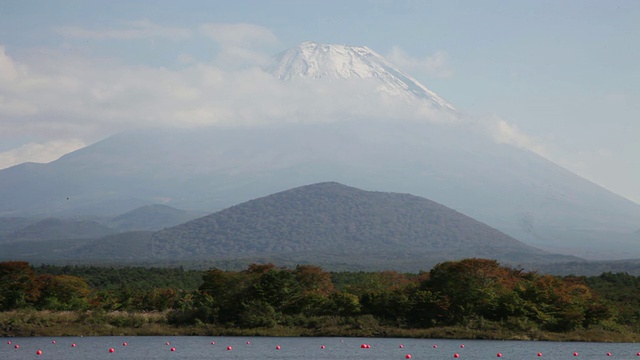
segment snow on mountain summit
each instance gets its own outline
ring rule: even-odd
[[[277,63],[270,71],[280,79],[287,81],[298,79],[375,79],[381,83],[379,89],[393,95],[398,95],[413,98],[429,100],[437,108],[456,111],[453,105],[425,87],[416,80],[398,69],[376,52],[365,46],[354,46],[327,44],[321,44],[309,41],[283,52],[276,56]]]

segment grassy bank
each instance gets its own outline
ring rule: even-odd
[[[149,312],[87,312],[22,310],[16,311],[0,312],[0,336],[6,337],[21,336],[140,336],[161,335],[168,336],[191,335],[215,336],[330,336],[369,337],[439,338],[460,339],[527,340],[566,341],[621,342],[640,342],[640,335],[623,329],[593,329],[559,333],[542,331],[533,329],[510,330],[498,323],[471,324],[467,326],[440,327],[423,329],[406,329],[381,325],[369,316],[347,318],[326,316],[315,318],[285,326],[277,326],[266,328],[251,328],[223,327],[205,323],[175,326],[167,321],[167,313]]]

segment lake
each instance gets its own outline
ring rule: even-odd
[[[306,359],[324,360],[345,359],[361,360],[366,359],[406,359],[408,354],[414,359],[454,359],[457,353],[459,359],[475,360],[495,358],[506,359],[630,359],[639,358],[640,344],[632,343],[605,343],[513,341],[462,340],[384,338],[278,337],[173,337],[152,336],[148,337],[60,337],[56,338],[38,337],[3,338],[0,347],[0,359],[58,359],[62,360],[117,359],[145,360],[150,359]],[[369,345],[369,348],[362,348],[363,344]],[[36,354],[38,350],[42,351],[41,355]]]

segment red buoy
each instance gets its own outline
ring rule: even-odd
[[[455,353],[453,357],[455,358],[459,358],[459,354],[457,353]]]
[[[463,348],[466,346],[463,344],[461,344],[460,347]]]
[[[175,347],[171,347],[170,351],[175,352],[176,350],[176,348]]]
[[[110,348],[109,351],[109,353],[114,353],[115,351],[115,349],[114,348]]]
[[[14,347],[16,349],[20,348],[18,347],[20,346],[16,344]]]
[[[249,341],[248,341],[245,343],[249,345],[252,343]]]
[[[226,350],[232,350],[232,347],[231,346],[227,346]]]
[[[574,352],[573,355],[575,357],[579,356],[578,352]]]
[[[502,353],[497,353],[497,357],[502,357]]]
[[[322,344],[321,349],[325,349],[325,346],[323,345]]]
[[[537,356],[540,357],[542,357],[544,355],[540,352],[538,352]]]
[[[411,359],[412,358],[411,354],[406,354],[405,357],[407,359]]]
[[[129,344],[127,342],[123,342],[122,346],[126,346]]]
[[[400,343],[399,348],[403,348],[404,347],[402,343],[401,345]]]
[[[52,344],[56,344],[56,340],[54,340],[53,339]]]
[[[213,341],[211,341],[211,345],[215,345],[215,342]]]
[[[42,351],[41,350],[37,350],[36,353],[36,355],[42,355]]]
[[[167,345],[167,346],[171,344],[168,342],[166,342],[165,345]]]
[[[281,348],[278,344],[276,347],[276,350],[280,350]]]
[[[436,346],[434,343],[433,348],[437,348],[437,344]]]
[[[13,343],[11,341],[7,341],[7,344],[10,345]]]
[[[72,342],[71,347],[76,347],[76,345],[77,344],[73,343]]]
[[[607,352],[607,356],[611,356],[611,352]]]

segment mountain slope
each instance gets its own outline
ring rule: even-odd
[[[152,238],[153,258],[190,259],[210,259],[260,257],[274,256],[285,259],[292,255],[310,262],[319,255],[361,264],[383,263],[397,257],[417,263],[429,264],[445,258],[490,257],[510,262],[540,260],[551,261],[555,256],[525,245],[510,237],[473,219],[432,201],[414,195],[365,191],[335,183],[320,183],[296,188],[247,202],[181,225],[156,232]]]
[[[31,168],[29,185],[12,186],[5,181],[14,177],[14,167],[0,171],[0,199],[0,209],[16,214],[6,205],[21,204],[19,215],[49,211],[44,215],[87,214],[107,216],[164,200],[173,207],[209,212],[290,188],[325,181],[337,181],[370,190],[410,193],[437,201],[490,225],[529,244],[549,250],[602,260],[607,259],[640,257],[640,246],[625,235],[636,231],[640,222],[639,206],[575,175],[535,154],[505,145],[498,145],[472,134],[428,124],[400,125],[370,121],[366,127],[356,121],[328,124],[304,124],[246,129],[215,129],[192,131],[150,131],[123,133],[65,156],[55,162]],[[38,189],[56,187],[57,180],[64,184],[40,197],[30,197]]]

